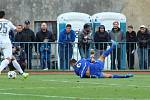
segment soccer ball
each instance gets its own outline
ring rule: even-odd
[[[16,77],[16,72],[14,71],[9,71],[8,74],[8,78],[11,79],[15,79]]]

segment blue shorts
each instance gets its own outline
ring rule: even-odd
[[[95,77],[99,78],[103,78],[104,77],[103,74],[102,69],[103,71],[104,66],[104,62],[103,62],[99,60],[98,60],[95,62],[90,64],[90,76],[92,77],[96,76]]]

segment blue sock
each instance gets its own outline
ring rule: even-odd
[[[110,47],[108,50],[104,51],[102,55],[105,57],[106,57],[113,51],[113,47]]]
[[[106,57],[112,52],[115,47],[116,49],[117,44],[118,43],[113,40],[111,40],[112,44],[112,45],[108,50],[104,51],[102,55],[105,57]]]
[[[112,75],[112,78],[129,78],[129,76],[127,75]]]

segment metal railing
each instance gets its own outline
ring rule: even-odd
[[[26,42],[22,42],[16,43],[18,42],[13,42],[13,45],[17,48],[14,54],[16,56],[17,60],[24,60],[21,62],[25,62],[26,64],[26,69],[38,69],[61,70],[72,70],[69,65],[69,60],[73,58],[76,58],[74,59],[78,60],[84,57],[85,58],[89,58],[90,56],[90,49],[95,49],[95,59],[96,59],[101,55],[103,51],[108,49],[111,45],[111,43],[109,42],[105,42],[101,43],[97,42],[93,42],[88,45],[82,45],[81,47],[80,43],[66,43],[50,42],[46,43],[42,42],[29,42],[31,43]],[[134,42],[127,42],[129,43],[123,42],[119,42],[119,44],[113,51],[106,59],[105,61],[105,65],[104,69],[107,70],[130,70],[128,69],[137,70],[148,70],[150,65],[150,61],[149,57],[150,55],[150,51],[149,46],[143,48],[139,48],[138,43]],[[20,55],[23,53],[25,53],[24,57]],[[2,59],[2,54],[1,57]]]

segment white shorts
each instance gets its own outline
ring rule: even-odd
[[[4,42],[4,40],[0,40],[0,47],[3,53],[5,59],[6,58],[10,58],[11,60],[12,56],[12,43],[11,45],[10,39],[6,39]]]

